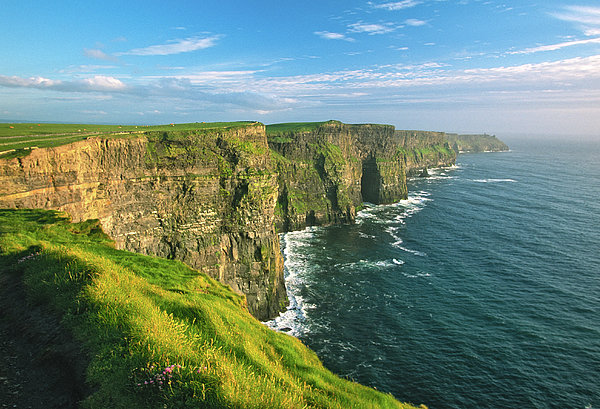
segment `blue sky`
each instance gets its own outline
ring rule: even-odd
[[[600,2],[587,0],[504,1],[492,0],[360,0],[306,2],[278,1],[112,1],[71,1],[3,0],[0,45],[0,120],[148,124],[201,121],[256,120],[266,123],[336,119],[351,123],[389,123],[398,128],[464,132],[600,135]]]

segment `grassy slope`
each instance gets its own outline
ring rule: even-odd
[[[125,133],[139,133],[149,131],[178,131],[204,129],[229,128],[248,125],[253,122],[236,122],[193,123],[166,125],[146,126],[124,125],[101,125],[79,124],[58,124],[0,123],[0,152],[13,150],[28,149],[32,147],[49,147],[62,145],[80,140],[90,136]]]
[[[94,408],[169,407],[250,408],[408,408],[412,406],[399,403],[390,396],[340,378],[325,369],[313,352],[295,338],[272,331],[254,319],[243,307],[244,299],[226,287],[178,262],[116,250],[94,221],[72,224],[61,213],[38,210],[0,210],[0,275],[23,281],[30,302],[46,306],[57,314],[65,328],[72,332],[91,359],[87,371],[87,380],[95,392],[83,402],[83,407]]]

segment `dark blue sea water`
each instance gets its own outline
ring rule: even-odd
[[[356,225],[314,228],[282,235],[291,308],[270,326],[287,329],[318,353],[325,365],[336,373],[395,395],[398,399],[437,408],[600,408],[600,141],[528,141],[510,140],[511,152],[460,155],[454,168],[439,170],[430,178],[411,181],[409,199],[390,206],[369,206],[360,212]]]

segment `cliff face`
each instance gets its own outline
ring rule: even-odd
[[[457,155],[449,147],[443,133],[416,131],[396,131],[393,126],[368,124],[350,126],[333,120],[316,126],[312,130],[286,131],[284,127],[277,126],[277,132],[269,132],[269,145],[272,150],[279,177],[279,193],[276,212],[276,223],[279,229],[287,231],[302,228],[309,225],[318,225],[334,223],[350,223],[354,221],[357,207],[364,201],[376,204],[392,203],[407,197],[406,176],[414,174],[425,168],[452,165]]]
[[[74,220],[99,219],[104,231],[114,239],[118,248],[169,258],[175,258],[228,284],[236,291],[246,295],[249,310],[261,320],[274,315],[287,303],[283,279],[283,268],[278,239],[273,226],[275,202],[277,198],[277,177],[273,171],[263,125],[258,124],[239,128],[192,132],[150,133],[122,139],[94,138],[59,147],[32,150],[29,156],[2,161],[0,168],[0,207],[59,209],[68,212]]]
[[[103,229],[115,242],[117,248],[179,260],[231,286],[234,291],[245,295],[250,312],[261,320],[274,317],[286,304],[282,259],[275,227],[281,231],[295,230],[306,226],[353,222],[358,208],[365,201],[377,204],[392,203],[407,197],[406,176],[419,173],[425,168],[454,164],[455,154],[447,144],[443,133],[415,131],[397,131],[390,125],[348,125],[334,120],[301,130],[285,131],[285,125],[268,138],[263,124],[183,131],[150,132],[114,137],[97,137],[54,148],[33,149],[27,156],[0,160],[0,207],[53,209],[68,212],[75,222],[98,218]]]
[[[399,149],[404,157],[407,171],[407,176],[414,176],[418,175],[425,169],[452,165],[456,159],[456,153],[452,150],[447,138],[447,134],[443,132],[419,131],[397,130],[396,134],[399,139],[401,147]]]
[[[483,134],[447,134],[449,143],[456,152],[485,152],[508,151],[509,147],[503,142],[498,139],[493,135]]]

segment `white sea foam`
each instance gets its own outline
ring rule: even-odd
[[[317,307],[308,303],[302,296],[302,290],[309,286],[310,273],[306,257],[306,247],[311,247],[315,245],[315,235],[320,227],[310,227],[303,230],[286,233],[281,236],[285,266],[285,283],[289,301],[287,310],[274,319],[264,323],[271,328],[298,337],[302,336],[309,332],[308,319],[311,310]],[[427,254],[402,247],[403,240],[400,236],[401,225],[405,223],[405,219],[422,210],[431,199],[429,192],[424,191],[410,192],[407,199],[388,205],[373,205],[366,202],[364,207],[357,215],[356,220],[357,224],[367,221],[388,226],[384,229],[394,239],[393,246],[402,250],[424,257]],[[404,264],[403,260],[395,258],[390,260],[379,260],[375,261],[363,260],[353,263],[344,263],[335,266],[340,269],[369,268],[377,269],[393,267]],[[359,232],[360,237],[372,239],[377,237],[363,232]],[[398,210],[398,214],[390,218],[389,210]]]
[[[305,260],[301,255],[305,252],[301,248],[311,246],[317,228],[312,227],[301,231],[286,233],[281,236],[285,264],[284,277],[289,303],[287,310],[271,321],[263,322],[269,327],[296,337],[302,336],[308,332],[308,328],[306,324],[306,319],[310,310],[316,308],[314,304],[307,303],[301,295],[301,290],[307,286],[307,272]]]
[[[517,181],[513,179],[508,178],[504,179],[497,179],[492,178],[488,179],[475,179],[472,181],[479,183],[494,183],[509,182],[516,183]]]
[[[392,244],[394,247],[406,252],[422,257],[426,257],[428,255],[424,252],[422,252],[404,247],[405,246],[396,245]]]
[[[362,259],[356,262],[342,263],[337,263],[334,267],[339,270],[360,270],[377,268],[377,269],[393,267],[397,263],[393,260],[372,260]]]
[[[429,273],[423,272],[419,272],[415,274],[411,274],[404,272],[402,272],[402,275],[407,278],[420,278],[431,277],[431,274]]]

